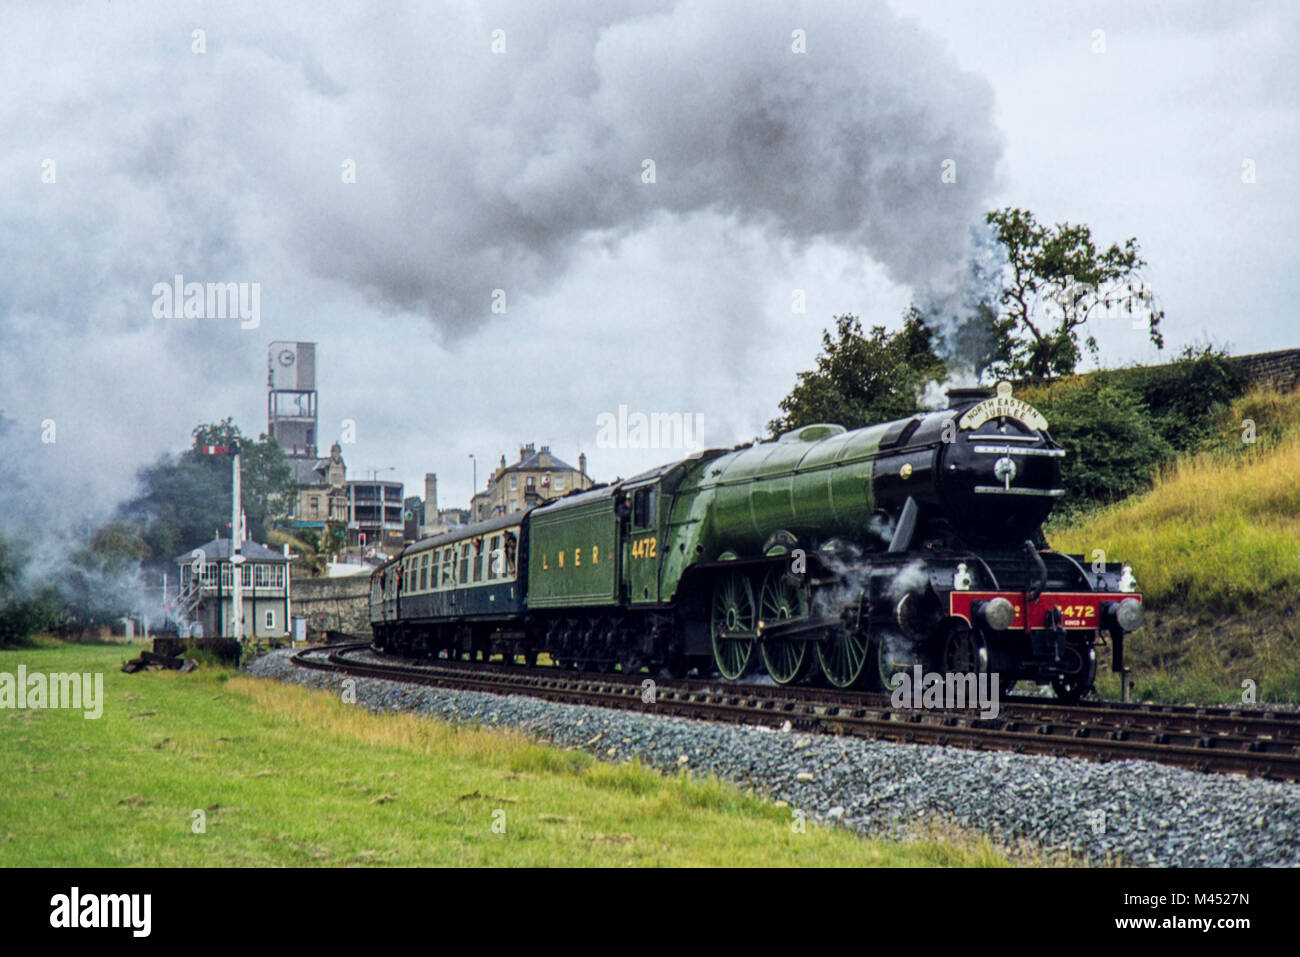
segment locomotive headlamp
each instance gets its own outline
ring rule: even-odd
[[[996,597],[985,602],[980,603],[978,613],[987,627],[996,631],[1003,631],[1010,627],[1014,621],[1015,611],[1010,601],[1002,597]]]
[[[1131,632],[1141,626],[1144,615],[1142,603],[1134,598],[1128,598],[1119,602],[1115,612],[1116,622],[1126,632]]]
[[[1103,622],[1110,629],[1118,628],[1126,633],[1133,631],[1141,626],[1144,616],[1144,611],[1141,602],[1135,598],[1127,598],[1117,602],[1104,602],[1102,606]]]

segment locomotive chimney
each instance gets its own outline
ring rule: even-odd
[[[990,398],[993,394],[993,390],[985,387],[959,387],[946,390],[946,395],[948,399],[948,408],[953,409],[965,407]]]

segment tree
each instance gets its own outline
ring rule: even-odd
[[[1072,373],[1081,357],[1080,328],[1104,310],[1119,309],[1129,315],[1148,312],[1148,337],[1159,348],[1164,348],[1159,324],[1164,315],[1141,280],[1141,271],[1146,265],[1134,237],[1099,252],[1087,226],[1061,223],[1049,228],[1039,225],[1030,211],[1010,207],[988,213],[986,218],[1007,253],[999,315],[1007,324],[1005,332],[1010,338],[1010,359],[1004,370],[1014,376],[1040,380]],[[1094,335],[1088,334],[1083,343],[1095,357],[1098,350]]]
[[[122,507],[118,518],[136,526],[149,551],[149,564],[165,569],[178,554],[208,540],[229,524],[231,513],[231,469],[229,457],[205,455],[198,451],[202,445],[241,445],[241,493],[250,538],[262,540],[274,520],[280,516],[297,491],[291,470],[277,441],[262,434],[256,442],[248,440],[228,418],[218,423],[198,426],[193,433],[193,447],[176,457],[168,455],[139,472],[143,493]]]
[[[8,542],[0,535],[0,647],[20,642],[32,635],[53,628],[59,621],[58,601],[52,586],[47,583],[32,589],[24,580],[23,569],[30,558],[29,551],[21,545]]]
[[[835,318],[835,336],[825,330],[815,370],[798,373],[798,381],[791,393],[779,403],[783,414],[768,424],[772,435],[817,422],[837,423],[851,429],[903,417],[918,411],[919,398],[927,381],[947,378],[947,368],[934,351],[933,334],[915,309],[907,311],[902,329],[891,334],[882,326],[873,327],[869,336],[864,336],[859,318],[849,313]]]
[[[219,423],[199,426],[193,430],[193,445],[190,454],[198,456],[202,446],[232,446],[238,444],[241,448],[241,493],[243,507],[248,521],[250,537],[257,528],[257,538],[262,538],[270,520],[285,514],[298,488],[278,441],[262,433],[256,443],[244,437],[228,416]]]

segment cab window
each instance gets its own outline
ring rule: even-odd
[[[656,501],[655,490],[652,486],[636,490],[633,502],[633,522],[636,527],[643,528],[651,527],[655,521],[655,507]]]

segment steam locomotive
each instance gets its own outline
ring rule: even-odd
[[[813,680],[837,687],[888,687],[891,676],[919,665],[928,671],[998,674],[1004,690],[1021,680],[1051,684],[1059,698],[1075,701],[1094,687],[1098,647],[1110,641],[1115,671],[1123,671],[1123,637],[1141,625],[1143,604],[1130,567],[1056,552],[1045,541],[1041,526],[1060,495],[1060,464],[1066,452],[1051,438],[1045,418],[1000,382],[996,389],[950,389],[948,408],[852,431],[835,424],[807,425],[770,441],[730,450],[704,450],[632,478],[585,490],[528,510],[483,521],[415,543],[371,575],[370,618],[377,650],[408,656],[500,656],[533,664],[542,652],[562,667],[599,671],[696,673],[736,681],[761,668],[778,685]]]

